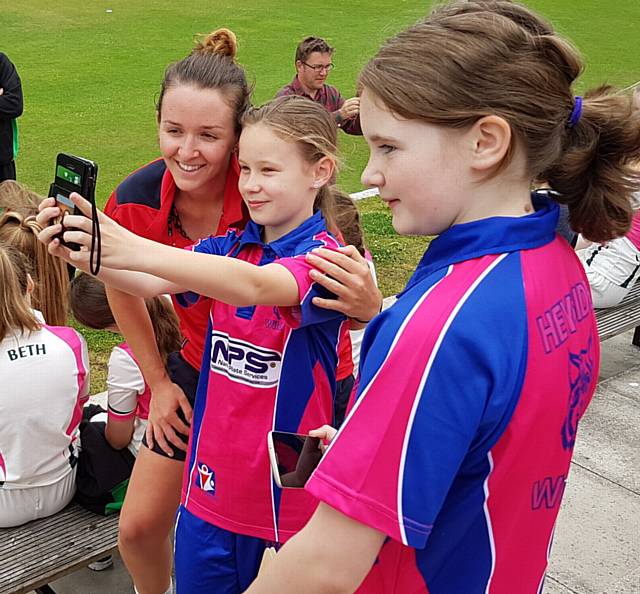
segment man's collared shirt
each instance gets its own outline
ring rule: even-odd
[[[345,132],[352,135],[362,135],[359,116],[352,119],[344,120],[338,112],[345,101],[338,90],[334,87],[325,83],[317,92],[314,98],[305,92],[296,74],[291,83],[280,89],[276,95],[277,97],[294,95],[305,97],[322,105],[335,116],[337,125]]]

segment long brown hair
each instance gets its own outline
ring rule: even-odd
[[[27,257],[14,248],[0,243],[0,342],[9,332],[16,331],[26,333],[39,329],[40,325],[32,310],[27,296],[28,288],[28,279],[30,272],[30,264]]]
[[[342,236],[346,245],[353,245],[361,255],[365,256],[364,234],[359,211],[353,199],[347,193],[337,189],[332,192],[334,193],[335,215],[335,224]]]
[[[252,90],[248,83],[244,69],[236,62],[235,58],[237,51],[237,39],[233,32],[225,28],[220,28],[197,40],[191,54],[185,58],[168,66],[161,84],[161,89],[157,105],[158,116],[161,112],[163,99],[165,93],[169,88],[180,85],[190,85],[202,89],[218,89],[234,111],[236,134],[240,133],[242,116],[250,105],[250,97]]]
[[[279,136],[285,140],[294,143],[298,146],[305,161],[312,164],[317,162],[324,157],[329,157],[337,168],[338,163],[337,148],[337,127],[334,119],[324,107],[305,98],[294,96],[283,96],[275,99],[257,108],[249,109],[241,121],[243,127],[261,123],[269,127]],[[314,204],[314,210],[321,210],[329,230],[335,231],[335,214],[334,191],[331,181],[319,188]]]
[[[0,213],[11,210],[22,214],[26,216],[37,214],[39,205],[43,198],[35,192],[24,187],[18,182],[14,180],[6,180],[0,183]]]
[[[58,326],[66,325],[68,312],[68,276],[67,267],[64,261],[49,254],[45,245],[38,241],[38,235],[42,228],[36,221],[35,213],[29,214],[30,210],[25,201],[25,207],[20,211],[6,211],[0,218],[0,242],[15,248],[26,256],[30,262],[35,288],[31,298],[32,306],[41,312],[47,324]],[[24,195],[26,198],[29,194],[27,190]]]
[[[103,283],[92,276],[81,272],[72,281],[70,287],[70,305],[72,313],[78,322],[87,327],[100,330],[116,326],[116,322],[109,305]],[[159,352],[165,364],[170,353],[179,349],[182,341],[178,319],[170,302],[161,295],[150,299],[146,299],[145,302],[153,327]]]
[[[434,9],[430,16],[387,41],[361,73],[358,87],[370,90],[392,111],[404,118],[423,120],[432,124],[457,128],[469,127],[483,116],[496,115],[506,120],[513,131],[512,147],[503,164],[508,164],[517,143],[524,148],[529,176],[532,181],[544,180],[560,194],[558,200],[569,206],[571,227],[593,241],[604,241],[628,232],[632,216],[631,195],[640,188],[640,174],[632,166],[640,156],[640,113],[634,112],[630,95],[618,94],[611,86],[602,86],[585,93],[580,117],[575,117],[577,108],[572,85],[582,70],[582,62],[575,47],[554,32],[551,24],[524,6],[504,0],[459,0]]]

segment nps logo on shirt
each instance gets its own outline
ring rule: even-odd
[[[201,489],[211,494],[215,494],[215,473],[205,464],[198,462],[196,481],[196,485]]]
[[[226,333],[213,330],[212,334],[210,371],[223,374],[233,381],[256,387],[267,388],[274,387],[277,383],[279,378],[282,356],[279,352],[254,345],[249,342],[229,337]]]

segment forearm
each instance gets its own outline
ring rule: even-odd
[[[137,257],[136,269],[167,280],[190,291],[219,300],[234,306],[267,305],[290,306],[299,304],[297,285],[292,274],[280,266],[268,265],[261,267],[233,258],[202,253],[191,252],[154,243],[153,249]]]
[[[306,539],[298,534],[288,541],[244,594],[271,594],[275,592],[282,594],[298,594],[302,591],[306,594],[351,594],[355,588],[351,588],[343,584],[339,584],[333,579],[332,567],[319,556],[317,548]]]
[[[11,74],[9,74],[7,79],[4,79],[0,86],[4,90],[0,95],[0,117],[12,119],[19,117],[23,112],[23,95],[20,80],[15,71]]]
[[[107,286],[106,291],[110,307],[119,328],[133,352],[137,362],[145,379],[152,389],[154,385],[168,378],[166,371],[165,364],[160,355],[157,346],[153,326],[143,299],[126,293],[112,287]]]
[[[134,429],[134,418],[123,421],[115,421],[108,418],[105,430],[105,436],[109,444],[113,448],[119,450],[126,448],[131,441]]]
[[[363,135],[360,122],[360,116],[355,117],[344,121],[339,125],[345,133],[352,135]]]
[[[133,296],[143,298],[151,298],[163,294],[170,294],[183,292],[182,288],[162,278],[141,272],[125,270],[118,270],[102,267],[101,268],[97,278],[110,287]]]
[[[297,594],[301,592],[308,594],[350,594],[356,591],[370,570],[380,550],[385,538],[384,534],[347,517],[325,504],[321,502],[311,519],[301,531],[287,542],[247,591],[247,594],[270,594],[274,592],[281,594]]]

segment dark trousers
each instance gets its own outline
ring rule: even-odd
[[[15,162],[14,160],[4,163],[0,163],[0,182],[7,180],[16,180],[16,171]]]

